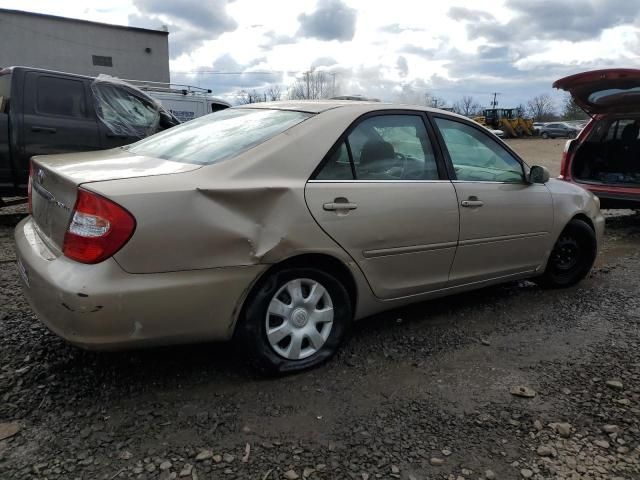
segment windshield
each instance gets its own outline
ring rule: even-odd
[[[310,117],[312,114],[293,111],[242,108],[244,109],[228,109],[204,116],[140,141],[128,147],[132,153],[181,162],[208,165],[239,154],[279,134]]]

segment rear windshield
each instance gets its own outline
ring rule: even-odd
[[[126,148],[133,153],[148,156],[181,162],[208,165],[236,155],[265,141],[279,134],[310,117],[309,113],[291,111],[242,108],[244,109],[227,109],[201,117],[142,140]]]

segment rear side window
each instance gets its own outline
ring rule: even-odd
[[[207,165],[235,156],[277,135],[309,118],[311,114],[302,112],[279,110],[257,109],[241,108],[243,109],[228,109],[198,118],[142,140],[127,148],[133,153],[175,161]]]
[[[622,137],[622,133],[628,125],[632,125],[637,124],[637,120],[631,119],[621,119],[615,121],[610,124],[605,140],[620,140]]]
[[[383,115],[366,118],[353,129],[346,139],[333,152],[314,179],[321,180],[354,180],[353,172],[356,180],[435,180],[439,179],[436,161],[422,116],[405,114],[403,115]]]
[[[56,77],[42,76],[37,79],[37,101],[36,106],[38,113],[51,115],[82,118],[86,116],[86,102],[83,82],[76,80]]]

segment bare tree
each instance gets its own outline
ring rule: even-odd
[[[453,104],[453,111],[464,116],[471,117],[478,114],[478,113],[482,108],[479,102],[475,98],[471,96],[465,95],[458,101]]]
[[[272,85],[271,85],[265,90],[265,94],[269,101],[276,101],[280,100],[282,94],[280,85],[274,84]]]
[[[530,116],[537,121],[547,121],[552,120],[555,116],[555,109],[553,101],[550,95],[546,94],[541,94],[534,97],[527,102],[527,110]]]
[[[243,90],[239,92],[238,97],[238,102],[241,104],[245,104],[258,103],[267,101],[267,93],[259,93],[254,89],[250,91]]]
[[[329,97],[332,92],[332,87],[327,74],[322,71],[312,71],[304,72],[303,76],[290,86],[288,94],[289,99],[320,99]]]
[[[444,98],[433,95],[426,93],[425,96],[425,102],[426,106],[433,108],[445,108],[447,107],[447,103],[445,99]]]
[[[564,102],[562,116],[563,120],[580,120],[587,119],[588,116],[580,106],[578,106],[571,95],[567,95]]]

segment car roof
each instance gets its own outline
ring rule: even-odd
[[[366,113],[372,111],[399,110],[414,110],[420,112],[427,112],[440,113],[469,120],[468,118],[452,112],[424,106],[393,103],[384,103],[372,101],[330,100],[289,100],[285,101],[264,102],[233,107],[236,108],[253,108],[287,110],[298,111],[316,114],[335,109],[351,109],[360,113]]]

